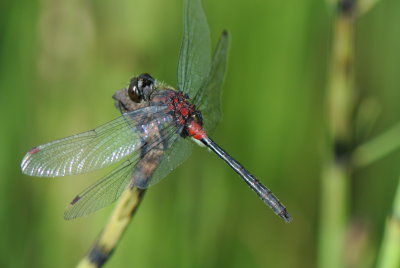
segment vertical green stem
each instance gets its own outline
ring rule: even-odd
[[[400,180],[399,180],[394,201],[393,212],[390,216],[386,223],[384,236],[378,257],[377,266],[379,268],[396,268],[400,267]]]
[[[347,209],[350,197],[348,194],[350,185],[350,171],[354,168],[353,164],[357,161],[350,161],[351,150],[354,146],[353,135],[354,122],[353,113],[356,109],[353,71],[354,67],[354,22],[356,18],[362,15],[375,4],[378,0],[328,0],[328,3],[333,3],[336,7],[332,44],[332,54],[326,104],[328,105],[328,125],[327,123],[329,141],[327,150],[328,154],[321,176],[321,210],[318,263],[320,267],[346,267],[346,260],[344,260],[347,218]],[[399,232],[399,213],[388,224],[397,226],[396,230],[392,227],[391,232]],[[373,155],[368,159],[360,159],[366,162],[380,156]],[[380,258],[384,262],[385,256]],[[397,246],[397,253],[400,254]]]
[[[347,217],[348,191],[350,179],[349,174],[350,167],[349,155],[351,146],[352,128],[352,114],[354,109],[353,64],[353,47],[354,43],[353,24],[354,22],[353,13],[355,2],[338,0],[337,5],[338,9],[334,21],[332,54],[330,72],[329,83],[327,87],[328,122],[327,126],[329,139],[328,148],[328,156],[321,175],[321,212],[319,242],[318,267],[333,267],[345,267],[344,252],[346,227]]]
[[[344,259],[343,259],[345,235],[346,231],[347,190],[348,186],[348,176],[347,171],[333,163],[328,163],[325,167],[322,176],[322,188],[320,233],[319,246],[319,263],[318,267],[330,267],[334,268],[339,267],[344,267]]]

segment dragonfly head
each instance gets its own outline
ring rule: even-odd
[[[144,73],[140,75],[131,79],[128,89],[128,94],[130,98],[133,102],[139,103],[144,100],[144,101],[148,101],[151,94],[154,90],[154,85],[155,81],[153,77],[146,73]]]

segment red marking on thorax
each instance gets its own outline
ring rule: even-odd
[[[167,93],[166,97],[163,101],[167,106],[169,110],[169,114],[173,115],[176,123],[183,127],[184,132],[182,132],[184,136],[188,135],[198,140],[207,137],[205,132],[202,127],[201,114],[196,109],[195,105],[192,104],[187,94],[179,91],[172,91],[172,90]]]
[[[188,99],[187,95],[185,95],[181,92],[170,91],[169,95],[169,99],[166,100],[167,105],[169,110],[174,113],[177,123],[181,125],[185,125],[190,117],[195,111],[195,109],[194,105],[189,102]]]
[[[194,138],[198,140],[200,140],[207,137],[207,136],[201,125],[198,122],[194,121],[193,121],[189,124],[188,129],[188,134]]]
[[[182,108],[180,111],[183,116],[187,116],[189,114],[189,110],[186,108]]]

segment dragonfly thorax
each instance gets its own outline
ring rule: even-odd
[[[197,123],[198,125],[202,126],[203,122],[201,112],[196,109],[195,105],[191,103],[188,95],[180,91],[169,90],[167,99],[165,104],[167,105],[169,112],[174,118],[177,125],[181,127],[179,129],[181,137],[185,137],[189,135],[188,128],[193,121]]]

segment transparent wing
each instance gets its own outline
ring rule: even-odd
[[[110,173],[75,197],[64,213],[64,218],[68,220],[87,215],[96,211],[116,201],[127,187],[136,186],[135,181],[134,174],[138,174],[139,169],[138,164],[147,156],[142,153],[144,152],[150,153],[161,144],[165,145],[166,152],[160,159],[159,165],[154,165],[157,167],[151,171],[151,176],[147,179],[150,183],[141,188],[145,188],[159,181],[171,172],[175,167],[189,156],[191,147],[181,146],[187,142],[176,134],[176,127],[173,125],[169,125],[166,128],[161,130],[163,134],[151,144],[145,144],[140,151],[135,151],[133,155]]]
[[[94,212],[116,201],[125,189],[131,180],[132,170],[136,159],[131,159],[124,162],[110,173],[75,197],[64,213],[64,219],[68,220],[84,216]]]
[[[165,106],[150,106],[126,113],[114,120],[93,130],[41,145],[33,149],[25,155],[21,164],[22,173],[33,176],[49,177],[64,176],[92,171],[109,165],[115,163],[136,150],[141,147],[141,139],[135,128],[136,124],[141,121],[143,116],[148,116],[152,114],[156,117],[158,113],[160,117],[165,116]]]
[[[204,82],[204,80],[209,73],[211,58],[211,46],[210,35],[206,17],[201,4],[201,0],[186,0],[184,3],[184,23],[183,36],[180,51],[177,73],[177,81],[178,89],[186,93],[192,98],[200,88]]]
[[[205,85],[203,89],[198,91],[196,95],[193,98],[193,102],[198,108],[202,113],[204,120],[204,128],[209,135],[212,132],[221,118],[221,112],[220,105],[221,99],[222,85],[224,80],[227,63],[229,46],[229,35],[227,31],[223,31],[214,53],[210,72],[208,78]]]

